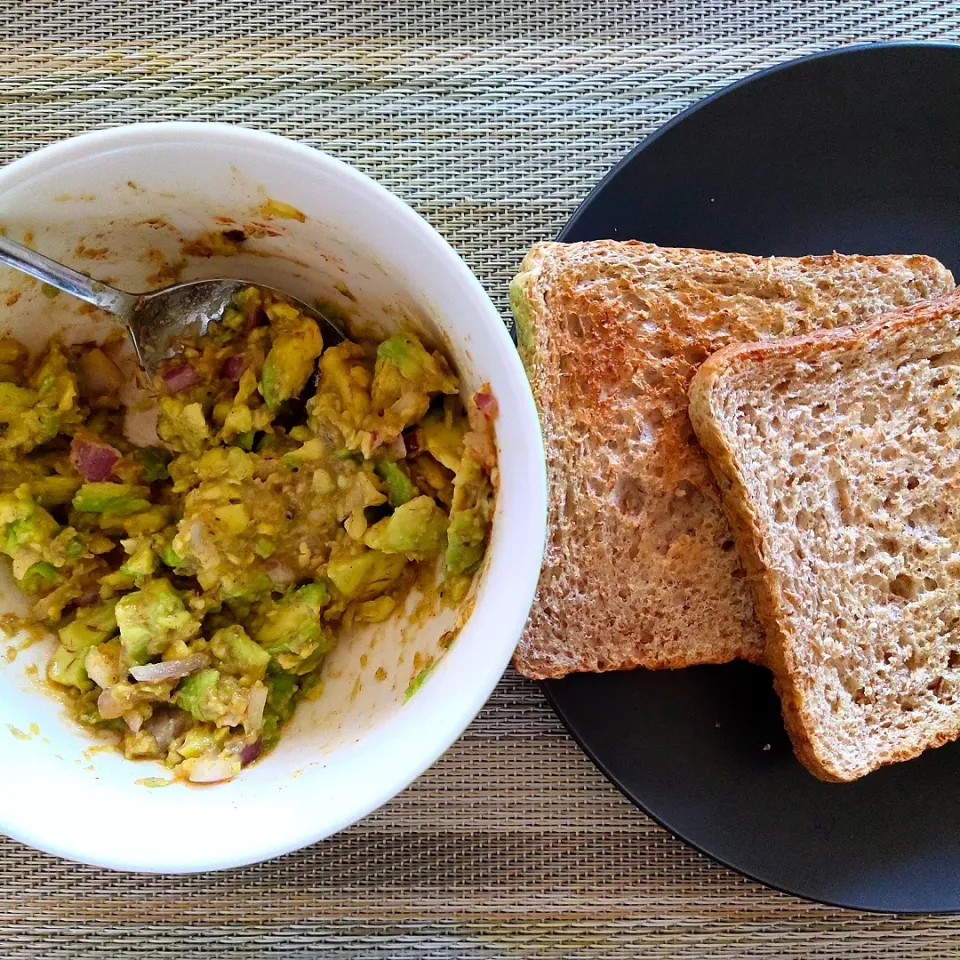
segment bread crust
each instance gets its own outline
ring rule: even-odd
[[[560,677],[574,671],[680,667],[742,658],[760,663],[764,655],[763,636],[709,465],[694,435],[687,411],[687,388],[702,360],[726,344],[863,321],[881,312],[951,290],[953,278],[937,261],[924,257],[847,257],[765,258],[688,249],[671,249],[638,242],[598,241],[580,244],[539,244],[530,251],[511,287],[511,302],[518,322],[519,344],[540,414],[547,459],[550,498],[548,543],[537,597],[514,661],[519,671],[532,678]]]
[[[799,379],[817,376],[826,357],[862,358],[866,363],[873,349],[902,347],[905,357],[919,343],[937,338],[950,342],[939,350],[960,355],[960,292],[884,316],[864,326],[819,332],[769,343],[729,345],[711,356],[694,376],[689,392],[691,420],[722,492],[724,506],[755,597],[757,615],[765,631],[765,659],[773,674],[788,734],[798,759],[819,779],[837,782],[854,780],[883,765],[910,759],[927,749],[944,745],[960,736],[960,709],[937,727],[927,726],[901,746],[850,761],[824,737],[817,713],[823,707],[811,685],[803,654],[825,638],[799,632],[789,610],[810,600],[776,560],[780,547],[766,519],[768,506],[751,486],[746,456],[736,441],[743,440],[730,413],[737,405],[732,392],[739,389],[752,405],[761,406],[775,372],[783,367]],[[768,379],[751,391],[751,380],[761,369]],[[905,434],[911,426],[905,422],[900,428]],[[960,371],[953,376],[960,387]],[[870,623],[860,627],[869,634]]]

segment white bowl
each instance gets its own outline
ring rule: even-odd
[[[523,628],[538,575],[545,533],[545,472],[538,421],[527,380],[499,315],[464,263],[434,230],[397,198],[354,169],[319,151],[264,133],[224,125],[173,123],[136,125],[84,135],[41,150],[0,169],[0,222],[15,239],[31,232],[36,247],[99,278],[142,290],[160,263],[180,256],[180,239],[217,226],[216,216],[264,223],[279,235],[248,242],[241,257],[189,260],[183,276],[235,276],[280,287],[301,298],[324,297],[351,309],[376,328],[388,329],[404,317],[431,332],[452,356],[468,391],[488,381],[501,409],[497,432],[501,481],[490,549],[467,624],[414,696],[404,699],[416,655],[435,652],[440,620],[418,629],[344,641],[329,659],[322,696],[301,706],[277,749],[231,782],[201,789],[178,784],[155,790],[136,782],[165,773],[159,764],[132,762],[101,748],[71,720],[30,667],[42,668],[50,648],[40,643],[0,666],[0,766],[7,778],[0,793],[0,831],[35,847],[74,860],[117,869],[158,872],[187,872],[227,868],[271,858],[329,836],[388,801],[435,761],[469,724],[498,682]],[[87,338],[106,329],[63,294],[50,301],[36,285],[5,269],[0,272],[0,325],[35,346],[66,319],[68,338]],[[265,220],[258,210],[268,197],[291,204],[307,218]],[[0,610],[15,610],[22,601],[8,583],[0,588]]]

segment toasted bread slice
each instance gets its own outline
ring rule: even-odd
[[[960,732],[960,293],[890,316],[870,325],[769,344],[730,346],[709,359],[695,377],[690,391],[692,420],[719,480],[740,551],[757,594],[757,613],[768,634],[766,656],[782,701],[784,718],[798,757],[818,778],[847,781],[956,738]]]
[[[952,290],[952,276],[938,261],[922,256],[766,258],[684,249],[668,249],[635,242],[600,241],[574,244],[543,243],[532,248],[510,290],[522,353],[540,413],[548,465],[550,502],[549,533],[538,595],[514,662],[521,672],[533,678],[559,677],[571,672],[718,663],[737,658],[762,660],[762,635],[717,489],[688,419],[687,391],[694,372],[707,356],[728,343],[754,341],[848,324]]]

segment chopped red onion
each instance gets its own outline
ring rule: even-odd
[[[70,461],[75,468],[86,481],[99,482],[108,480],[121,456],[120,452],[110,445],[102,441],[89,439],[82,437],[74,437],[71,442],[70,453]]]
[[[152,735],[160,751],[165,751],[173,741],[183,734],[192,725],[192,719],[189,714],[182,710],[168,706],[161,706],[156,709],[151,717],[144,726],[145,730]]]
[[[468,407],[468,418],[471,429],[464,437],[465,448],[472,456],[489,469],[493,469],[496,463],[496,450],[492,428],[492,423],[498,412],[497,402],[491,394],[484,390],[476,393]]]
[[[406,432],[402,437],[405,446],[406,456],[414,457],[420,453],[422,448],[422,441],[420,432],[417,428]]]
[[[220,376],[231,381],[239,381],[247,367],[247,362],[245,358],[241,356],[231,356],[224,361],[220,368]]]
[[[241,765],[246,766],[258,759],[262,751],[262,740],[259,738],[252,743],[245,746],[240,754]]]
[[[255,327],[263,324],[266,320],[266,314],[259,299],[250,297],[246,299],[243,304],[243,312],[245,320],[244,328],[247,333]]]
[[[132,713],[127,715],[124,719],[130,732],[134,734],[138,733],[143,725],[143,716],[139,713]]]
[[[178,393],[200,382],[201,377],[194,367],[188,361],[162,373],[162,378],[168,390],[172,393]]]
[[[136,681],[149,683],[182,678],[205,667],[209,661],[207,655],[200,653],[185,658],[157,663],[131,667],[129,671]]]
[[[481,391],[475,394],[473,399],[478,410],[488,419],[493,419],[497,416],[498,410],[498,405],[496,400],[491,394]]]

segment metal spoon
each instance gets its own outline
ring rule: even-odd
[[[140,364],[149,376],[155,374],[160,363],[169,356],[169,341],[181,335],[203,335],[211,323],[218,323],[234,292],[252,285],[279,294],[317,322],[321,327],[325,347],[344,340],[344,333],[318,310],[279,291],[248,281],[225,279],[199,280],[172,285],[153,292],[139,294],[126,292],[90,278],[5,237],[0,235],[0,261],[53,287],[92,304],[117,317],[127,328]]]

